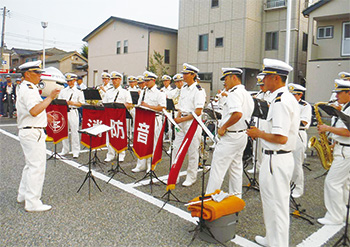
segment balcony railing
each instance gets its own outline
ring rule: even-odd
[[[275,8],[285,7],[286,5],[286,0],[267,0],[266,5],[266,9],[270,9]]]

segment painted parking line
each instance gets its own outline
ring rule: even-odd
[[[160,208],[164,206],[164,210],[176,215],[181,218],[193,223],[193,224],[197,224],[198,218],[191,217],[191,214],[168,203],[164,205],[164,201],[158,199],[150,195],[140,191],[134,188],[134,183],[126,184],[120,182],[112,178],[109,183],[110,184],[145,201],[146,201]],[[334,226],[324,226],[304,240],[297,247],[312,247],[321,246],[327,242],[331,238],[342,229],[344,225],[338,225]],[[258,247],[261,246],[253,242],[238,235],[230,241],[244,247]],[[88,168],[72,160],[61,159],[61,161],[84,172],[88,172]],[[103,174],[93,170],[92,172],[95,177],[105,182],[107,182],[110,178]],[[12,134],[0,128],[0,133],[19,141],[18,136]],[[49,155],[53,155],[53,152],[49,150],[45,151]],[[165,179],[166,175],[161,178]]]

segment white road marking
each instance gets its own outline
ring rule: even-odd
[[[324,226],[316,232],[311,235],[306,239],[301,242],[297,247],[313,247],[320,246],[324,244],[332,237],[342,229],[344,225],[337,225],[335,226]],[[108,183],[118,188],[152,204],[160,208],[164,205],[164,202],[150,195],[140,191],[134,188],[134,184],[125,184],[118,181],[113,179]],[[184,219],[197,225],[198,218],[192,217],[190,213],[184,211],[168,203],[166,203],[163,209]],[[244,247],[257,247],[261,245],[259,245],[253,242],[238,235],[230,241]],[[88,168],[74,161],[65,159],[59,159],[63,162],[84,172],[88,172]],[[107,182],[109,179],[109,177],[103,174],[93,170],[92,172],[95,177],[103,181]],[[12,134],[0,128],[0,133],[19,141],[18,136]],[[53,155],[53,152],[49,150],[45,151],[49,155]],[[165,179],[166,175],[160,178]],[[143,182],[147,184],[147,180]]]
[[[306,239],[301,242],[303,243],[298,244],[297,247],[316,247],[324,245],[327,241],[342,229],[345,224],[341,224],[343,225],[325,225],[316,232],[311,235]]]
[[[0,127],[14,127],[18,126],[18,124],[0,124]]]

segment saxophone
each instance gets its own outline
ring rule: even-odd
[[[325,133],[326,132],[323,132],[319,134],[320,140],[319,138],[318,140],[316,136],[311,137],[308,143],[308,147],[311,148],[315,148],[320,159],[321,163],[324,168],[324,169],[329,170],[331,166],[333,159],[333,151],[330,145],[329,144],[328,139]],[[318,125],[322,125],[323,124],[320,113],[319,112],[318,106],[327,104],[332,102],[319,102],[314,105],[315,114]]]

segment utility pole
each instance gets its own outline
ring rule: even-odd
[[[0,64],[0,69],[2,69],[3,65],[3,56],[4,42],[5,26],[5,22],[7,11],[5,6],[3,9],[2,7],[3,13],[2,29],[1,40],[1,47]]]

